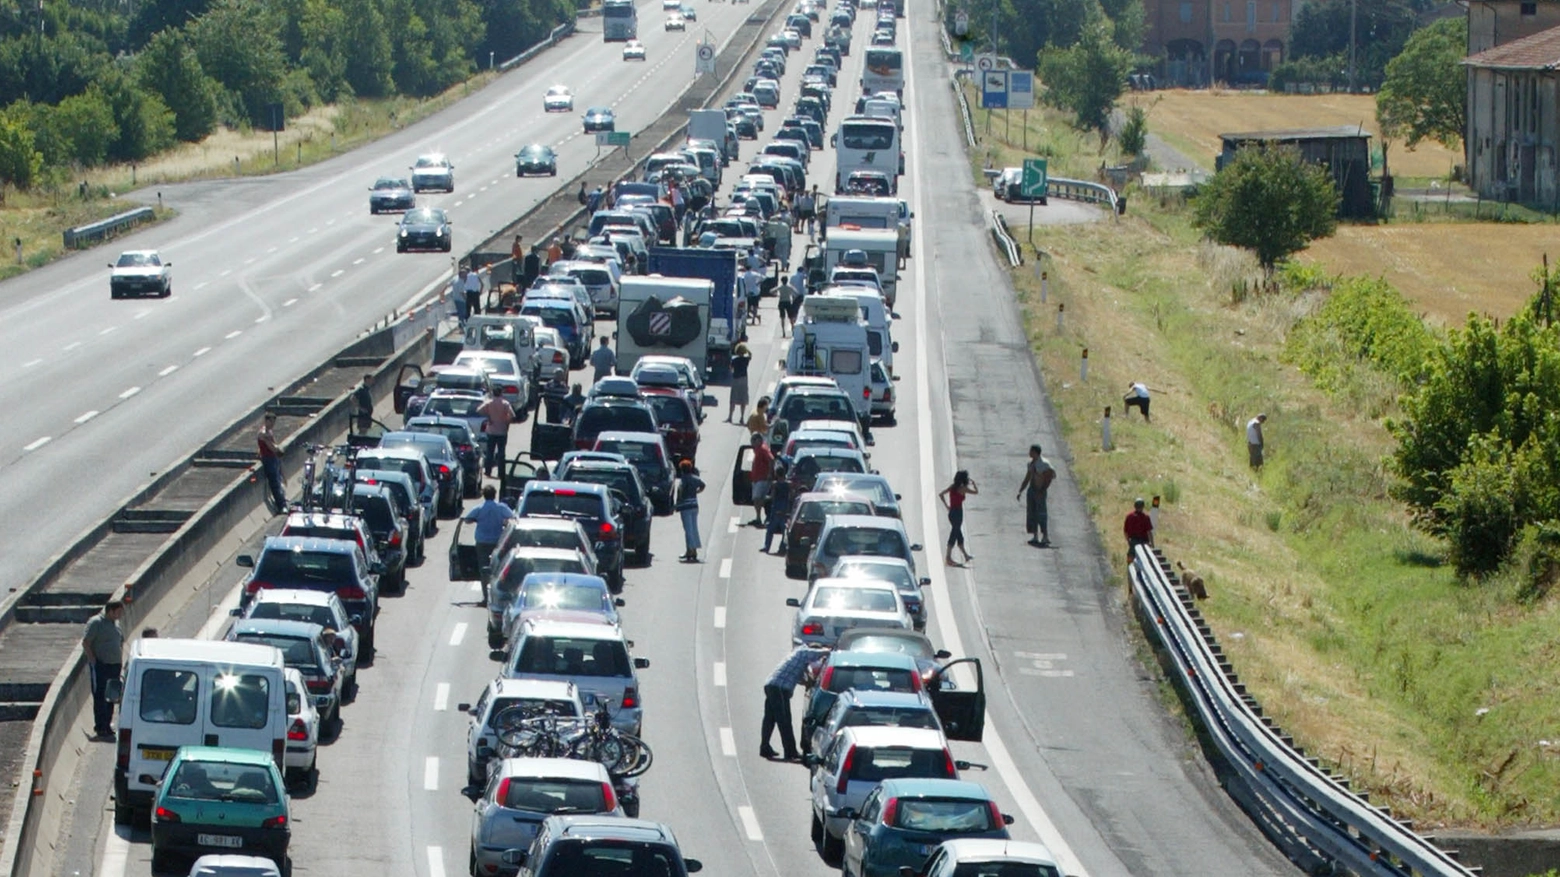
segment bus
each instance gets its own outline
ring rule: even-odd
[[[638,16],[634,0],[604,0],[602,16],[604,27],[604,41],[625,41],[637,38]]]
[[[867,50],[861,83],[864,93],[892,92],[902,95],[904,84],[903,54],[899,48],[872,47]]]
[[[888,175],[891,181],[900,174],[900,130],[894,119],[862,116],[849,116],[842,121],[832,141],[836,151],[836,192],[843,192],[846,180],[853,171],[862,170],[880,171]]]

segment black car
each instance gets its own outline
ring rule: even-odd
[[[599,435],[606,431],[659,433],[659,424],[651,407],[642,399],[604,396],[589,399],[576,416],[572,433],[576,450],[592,450]]]
[[[551,147],[541,144],[532,144],[526,146],[516,153],[516,176],[524,176],[530,174],[537,174],[551,176],[557,176],[557,157],[555,152]]]
[[[399,499],[387,488],[379,485],[357,484],[353,488],[352,511],[361,518],[374,539],[376,553],[383,568],[380,581],[383,588],[392,593],[404,593],[406,586],[407,547],[409,540],[406,530],[405,510],[400,506]]]
[[[584,133],[590,133],[602,131],[610,132],[615,131],[615,114],[611,108],[603,107],[592,107],[587,109],[582,119]]]
[[[653,511],[651,500],[637,468],[620,455],[576,452],[564,456],[555,475],[558,480],[601,484],[614,491],[622,503],[620,515],[624,529],[623,542],[623,553],[633,552],[635,562],[641,565],[648,564],[650,559],[650,536]]]
[[[520,517],[534,516],[565,517],[577,520],[592,541],[598,564],[598,572],[615,590],[623,587],[624,535],[621,514],[622,504],[605,485],[583,482],[534,480],[526,484],[515,510]]]
[[[371,214],[376,214],[387,211],[405,211],[415,208],[415,196],[408,180],[389,177],[380,177],[370,189],[369,205]]]
[[[448,214],[442,209],[424,207],[407,211],[399,222],[396,244],[398,253],[403,253],[412,250],[437,250],[450,253],[452,246],[452,230]]]
[[[482,458],[485,448],[480,443],[484,439],[472,431],[470,424],[464,419],[434,415],[407,418],[403,431],[414,432],[423,432],[441,435],[449,440],[461,465],[463,491],[465,498],[475,498],[480,494],[482,473]]]
[[[802,97],[796,103],[794,108],[796,116],[805,116],[811,118],[820,125],[824,124],[827,117],[827,107],[821,98],[815,97]]]
[[[731,120],[739,140],[757,140],[758,130],[752,119],[743,114],[738,113],[733,116]]]
[[[257,591],[263,588],[293,588],[336,593],[352,619],[359,636],[361,655],[370,656],[375,652],[375,624],[378,612],[379,578],[383,568],[380,561],[370,562],[357,544],[348,540],[273,536],[265,539],[258,556],[242,554],[235,558],[236,565],[252,570],[242,583],[240,609],[246,609]]]

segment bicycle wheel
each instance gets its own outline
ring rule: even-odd
[[[495,734],[504,745],[527,751],[534,747],[539,736],[535,723],[527,714],[526,707],[517,705],[506,708],[494,715],[491,723]]]
[[[620,737],[627,746],[632,757],[620,769],[613,771],[617,776],[626,778],[637,777],[647,772],[653,762],[653,751],[643,740],[623,733]]]

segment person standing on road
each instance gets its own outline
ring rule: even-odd
[[[1154,545],[1153,524],[1151,516],[1145,512],[1145,501],[1141,498],[1137,498],[1134,502],[1134,509],[1126,516],[1124,524],[1124,533],[1128,547],[1127,560],[1131,564],[1133,549],[1139,545]]]
[[[469,315],[469,307],[465,291],[467,286],[468,268],[461,264],[456,275],[452,278],[449,289],[449,297],[454,308],[460,324],[464,327]]]
[[[955,545],[959,548],[966,563],[974,558],[967,552],[962,526],[964,518],[964,503],[967,495],[979,495],[978,487],[970,476],[967,470],[958,470],[955,474],[953,483],[939,494],[939,498],[947,510],[950,529],[945,555],[946,566],[955,566],[952,553]]]
[[[701,546],[699,531],[698,515],[699,511],[698,495],[705,487],[704,482],[699,478],[691,460],[683,459],[679,464],[679,473],[675,487],[676,501],[675,506],[683,525],[686,549],[685,553],[680,559],[687,562],[698,562],[698,551]]]
[[[546,253],[547,264],[550,265],[562,259],[562,249],[559,240],[555,238],[549,244]]]
[[[1260,471],[1264,461],[1264,439],[1262,427],[1268,416],[1264,413],[1260,413],[1246,423],[1246,437],[1248,448],[1249,465],[1255,470]]]
[[[764,685],[764,706],[762,722],[760,756],[766,759],[781,757],[788,761],[799,760],[800,754],[797,749],[790,703],[796,687],[800,684],[811,685],[811,679],[829,654],[828,650],[800,644],[771,672]],[[770,744],[770,738],[778,725],[783,753],[777,753]]]
[[[770,405],[770,400],[767,395],[759,399],[755,406],[753,412],[747,417],[746,426],[749,432],[763,435],[767,435],[769,428],[768,410]]]
[[[760,551],[769,554],[772,541],[776,534],[780,536],[779,552],[784,555],[788,549],[786,530],[792,510],[793,491],[788,476],[788,458],[778,455],[774,460],[770,474],[767,501],[768,520],[765,533],[765,541]]]
[[[526,252],[522,242],[524,237],[520,234],[516,234],[511,249],[511,254],[514,276],[518,279],[521,270],[523,266],[524,257]]]
[[[1127,393],[1124,398],[1124,411],[1129,411],[1136,406],[1141,412],[1146,422],[1150,422],[1150,397],[1149,388],[1141,382],[1135,382],[1130,385]]]
[[[540,275],[541,267],[541,256],[537,246],[532,246],[524,257],[519,284],[521,293],[530,288],[535,279]]]
[[[763,436],[757,432],[750,435],[750,445],[752,449],[752,458],[749,473],[752,504],[755,511],[755,518],[748,524],[758,527],[765,526],[763,518],[768,497],[773,468],[774,456]]]
[[[731,379],[727,423],[741,423],[745,419],[750,396],[749,381],[749,370],[752,354],[745,342],[740,342],[732,348],[730,359]]]
[[[742,292],[746,303],[749,322],[753,324],[761,324],[761,318],[759,310],[764,275],[750,262],[749,267],[740,277]]]
[[[262,419],[262,424],[257,437],[261,465],[277,514],[286,513],[287,503],[281,469],[281,458],[282,452],[274,433],[276,417],[275,413],[267,412]]]
[[[474,543],[477,555],[482,589],[481,605],[486,606],[488,602],[488,583],[493,553],[502,537],[507,522],[516,517],[515,512],[502,502],[497,501],[497,490],[492,484],[483,486],[482,494],[484,501],[464,514],[464,521],[475,523]]]
[[[1029,452],[1030,460],[1016,498],[1026,499],[1026,530],[1030,535],[1029,544],[1039,547],[1049,547],[1048,528],[1047,499],[1048,489],[1054,481],[1056,473],[1051,464],[1042,457],[1042,447],[1038,443],[1031,445]]]
[[[477,409],[477,413],[485,418],[482,429],[486,443],[484,465],[484,475],[492,476],[495,466],[499,471],[499,476],[503,476],[503,468],[507,459],[507,441],[509,429],[515,417],[514,408],[503,397],[499,389],[495,387],[490,390],[490,397]]]
[[[797,294],[792,281],[794,276],[777,286],[777,320],[782,331],[782,337],[787,337],[790,329],[793,325],[789,319],[792,303]]]
[[[796,209],[793,218],[792,231],[798,233],[802,232],[804,224],[808,225],[810,234],[810,222],[815,205],[815,198],[812,192],[804,190],[797,198]]]
[[[609,347],[609,337],[603,334],[600,338],[600,346],[589,356],[589,362],[593,369],[593,385],[614,374],[616,363],[615,352]]]
[[[589,195],[586,182],[582,180],[577,195],[577,201],[582,206],[587,206],[589,202]]]
[[[360,433],[366,433],[372,425],[374,404],[372,389],[372,375],[366,373],[359,384],[353,389],[352,396],[355,422]]]
[[[564,422],[566,403],[569,388],[564,376],[564,370],[560,368],[555,370],[547,383],[543,385],[541,395],[546,407],[546,419],[548,424],[560,424]]]
[[[480,271],[472,270],[467,272],[464,283],[464,295],[468,313],[472,316],[480,315],[482,311],[482,303],[483,283]]]
[[[111,599],[104,605],[103,610],[89,620],[84,630],[82,641],[83,654],[90,672],[91,693],[93,701],[93,739],[114,740],[113,721],[114,704],[109,699],[109,682],[120,679],[124,636],[118,622],[123,615],[124,605],[121,600]]]
[[[576,382],[572,386],[571,391],[564,399],[564,422],[572,427],[576,419],[586,402],[586,397],[582,390],[582,385]]]
[[[811,240],[814,237],[815,229],[815,222],[817,218],[817,211],[820,199],[819,191],[815,183],[813,187],[807,195],[810,199],[811,208],[804,217],[805,225],[805,230]]]
[[[601,207],[602,202],[604,198],[604,191],[601,185],[598,184],[590,193],[587,200],[586,208],[588,213],[593,214],[597,212]]]

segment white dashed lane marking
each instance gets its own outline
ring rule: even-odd
[[[459,646],[463,640],[468,628],[468,624],[464,622],[460,622],[455,625],[450,637],[449,645],[454,646]]]
[[[758,842],[762,842],[764,837],[754,810],[751,806],[743,805],[738,807],[738,812],[749,840]]]
[[[74,422],[79,425],[87,422],[98,415],[100,411],[94,410],[90,410],[74,419]]]
[[[293,298],[288,300],[283,303],[283,307],[289,307],[295,304],[298,300],[297,298]]]
[[[176,365],[170,365],[159,371],[158,376],[161,377],[165,377],[171,374],[177,370],[180,367]]]
[[[225,340],[230,340],[237,337],[242,334],[242,330],[235,330],[224,336]]]
[[[210,346],[201,348],[193,353],[192,356],[197,358],[202,356],[209,352],[213,348],[209,347]]]
[[[448,702],[450,691],[450,683],[437,683],[435,691],[433,709],[436,711],[445,711],[448,706]]]
[[[31,368],[40,364],[44,361],[40,358],[23,363],[23,368]]]
[[[719,570],[719,574],[720,578],[730,578],[732,569],[732,558],[724,558],[721,562]]]
[[[118,398],[123,399],[128,399],[138,394],[143,389],[139,386],[133,386],[119,394]]]
[[[23,451],[30,452],[39,449],[53,439],[49,436],[44,436],[24,446]]]
[[[426,791],[435,791],[438,789],[439,769],[439,757],[426,757],[425,764],[423,786]]]
[[[308,287],[307,292],[312,292],[317,290],[321,288],[323,284],[319,283],[315,283]]]
[[[713,665],[713,682],[716,687],[726,687],[727,681],[726,666],[724,662],[715,662]]]
[[[338,269],[330,275],[331,278],[335,278],[345,273],[345,269]]]
[[[719,730],[719,737],[722,754],[727,757],[736,757],[736,745],[732,729],[728,727],[721,727]]]
[[[718,606],[714,608],[714,627],[718,629],[722,629],[726,627],[726,607],[722,606]]]

